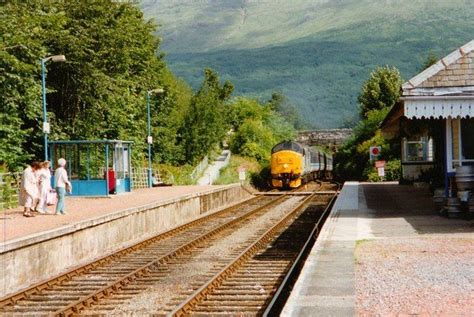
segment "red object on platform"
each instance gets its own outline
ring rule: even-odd
[[[108,183],[109,193],[111,193],[115,191],[116,183],[115,171],[113,170],[109,170],[108,173]]]

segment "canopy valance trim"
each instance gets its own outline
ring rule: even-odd
[[[437,118],[474,118],[474,98],[460,99],[426,100],[412,100],[404,99],[404,114],[408,119]]]

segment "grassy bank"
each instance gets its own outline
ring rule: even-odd
[[[232,155],[229,162],[229,165],[223,169],[222,168],[219,178],[213,183],[216,185],[222,185],[235,183],[239,183],[239,168],[242,167],[246,169],[247,173],[247,179],[249,179],[249,175],[255,173],[259,173],[262,167],[255,159],[244,157],[237,155]]]

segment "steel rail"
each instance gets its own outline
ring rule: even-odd
[[[46,281],[40,282],[17,292],[0,299],[0,309],[6,306],[16,304],[19,300],[26,299],[30,296],[35,294],[50,287],[69,280],[76,276],[84,274],[102,265],[115,261],[124,256],[132,252],[135,252],[153,243],[166,239],[195,226],[204,223],[210,219],[217,217],[249,203],[261,200],[263,196],[259,194],[259,196],[252,197],[237,204],[223,209],[214,213],[209,214],[182,225],[159,234],[153,237],[145,239],[131,246],[125,247],[108,255],[102,257],[88,264],[73,268],[64,273],[61,274]]]
[[[306,206],[308,202],[312,200],[319,193],[315,192],[307,197],[289,212],[289,213],[263,234],[251,245],[242,252],[230,263],[215,275],[205,284],[192,294],[171,312],[167,316],[187,316],[199,302],[205,299],[208,294],[221,285],[224,280],[237,270],[240,265],[248,260],[258,252],[262,248],[266,246],[274,237],[276,232],[285,226],[296,213]]]
[[[77,314],[83,309],[89,307],[94,303],[99,302],[101,298],[106,297],[116,292],[136,279],[146,275],[155,267],[163,264],[173,258],[180,255],[201,243],[205,241],[226,229],[246,219],[252,215],[277,203],[288,196],[279,196],[279,197],[259,207],[248,212],[241,216],[223,224],[207,232],[187,243],[172,251],[158,259],[151,261],[130,273],[114,281],[94,292],[82,297],[78,300],[70,304],[66,307],[56,311],[51,314],[61,316],[71,316]]]
[[[331,199],[320,217],[316,223],[307,240],[290,268],[286,274],[283,280],[275,293],[274,293],[270,302],[263,313],[263,317],[279,315],[286,302],[286,298],[284,298],[284,294],[290,291],[304,264],[313,246],[319,235],[321,229],[324,224],[337,197],[340,189],[340,184],[337,184],[338,188],[337,192]]]

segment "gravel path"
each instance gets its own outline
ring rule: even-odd
[[[407,238],[387,239],[364,241],[358,243],[355,254],[356,268],[357,309],[358,315],[396,316],[400,315],[449,316],[474,316],[474,239],[447,238],[439,235],[428,237],[411,239]]]
[[[233,258],[232,253],[239,252],[244,249],[242,245],[248,245],[255,240],[256,237],[262,234],[269,228],[271,223],[275,223],[277,221],[293,207],[297,205],[304,197],[296,196],[289,199],[280,205],[275,207],[272,212],[266,213],[258,218],[247,222],[236,231],[225,230],[226,237],[215,240],[211,246],[196,254],[185,262],[174,266],[169,274],[158,284],[140,295],[135,297],[127,303],[117,307],[112,314],[116,315],[123,314],[142,314],[149,313],[151,307],[155,313],[165,313],[164,308],[170,308],[174,306],[170,303],[176,296],[184,290],[188,290],[193,289],[193,284],[197,282],[202,282],[207,280],[206,275],[215,267],[216,261],[228,258]],[[218,268],[222,268],[225,265],[221,264]]]

